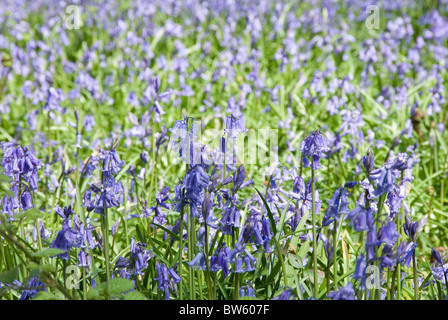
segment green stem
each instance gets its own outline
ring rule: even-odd
[[[1,103],[3,92],[3,91],[7,82],[8,77],[12,69],[13,68],[8,68],[8,71],[1,85],[0,86],[0,101]]]
[[[392,277],[392,282],[390,290],[390,300],[394,300],[395,286],[395,284],[397,272],[399,265],[397,265],[396,267],[395,265],[394,271]]]
[[[285,265],[281,248],[277,238],[274,236],[273,238],[274,240],[280,262],[282,269],[282,270],[284,281],[285,286],[287,287],[289,286],[287,278],[287,274]]]
[[[414,249],[413,256],[413,266],[414,284],[414,298],[415,300],[419,300],[419,290],[417,274],[417,268],[416,253]]]
[[[233,299],[235,300],[239,300],[239,273],[235,273],[234,280],[234,292],[233,292],[234,294]]]
[[[205,232],[205,254],[206,272],[205,274],[208,291],[208,297],[209,301],[214,299],[214,295],[211,284],[210,270],[209,261],[209,230],[207,226],[207,222],[204,222]]]
[[[313,243],[313,269],[314,276],[313,280],[314,284],[314,292],[313,290],[314,298],[317,299],[318,297],[318,285],[317,264],[317,249],[316,228],[316,223],[315,202],[315,192],[314,173],[314,169],[312,169],[312,174],[311,178],[312,186],[312,221]]]
[[[108,209],[104,209],[104,215],[102,216],[103,234],[103,241],[105,257],[106,277],[106,278],[109,283],[110,279],[110,268],[109,247],[109,242],[108,221]]]
[[[397,267],[397,300],[401,300],[401,266],[400,263]]]
[[[189,221],[189,225],[187,229],[188,235],[188,257],[189,261],[192,261],[194,257],[194,242],[193,238],[194,234],[194,226],[192,214],[190,209],[189,214],[190,212]],[[189,280],[190,300],[195,300],[195,283],[194,268],[190,266],[189,271],[189,276],[190,276]]]
[[[337,241],[338,239],[337,235],[338,227],[337,219],[336,218],[334,222],[333,239],[333,267],[334,287],[334,291],[336,291],[338,286],[338,282],[337,265],[337,254],[336,256],[337,250]]]
[[[184,207],[184,202],[182,199],[180,210],[180,217],[179,238],[179,263],[178,265],[179,271],[178,271],[181,278],[179,282],[178,288],[179,292],[179,299],[183,301],[183,283],[182,285],[183,279],[182,273],[183,265],[183,245],[184,247],[183,240],[183,227]],[[183,190],[183,194],[184,196],[184,192]]]

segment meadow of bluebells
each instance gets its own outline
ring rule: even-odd
[[[2,300],[56,299],[203,300],[446,300],[448,296],[448,187],[448,134],[445,129],[448,124],[448,1],[281,0],[97,1],[0,1],[0,296]]]

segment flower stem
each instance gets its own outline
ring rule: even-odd
[[[193,238],[194,238],[194,220],[192,215],[191,208],[190,210],[189,225],[187,229],[188,235],[188,257],[189,261],[192,261],[194,257],[194,245],[195,243]],[[195,300],[195,283],[194,268],[190,266],[189,270],[189,274],[190,276],[189,280],[190,300]]]
[[[314,284],[314,288],[313,295],[314,293],[314,298],[318,299],[318,285],[317,264],[317,249],[316,228],[316,223],[315,202],[315,192],[314,173],[314,169],[312,169],[312,174],[311,178],[312,186],[312,221],[313,243],[313,265],[314,271],[313,269],[314,276],[313,280]]]
[[[205,234],[206,232],[205,239],[205,255],[206,271],[205,278],[206,276],[206,281],[208,289],[208,299],[213,301],[214,297],[214,293],[212,289],[211,282],[210,270],[209,255],[209,229],[206,222],[205,221],[204,227],[205,225]]]
[[[338,225],[336,217],[334,221],[333,240],[333,267],[334,287],[334,291],[336,291],[338,286],[338,282],[337,265],[337,254],[336,256],[337,248],[337,243]]]
[[[184,202],[185,201],[181,200],[180,215],[179,237],[179,265],[178,264],[180,279],[178,286],[179,290],[179,299],[183,301],[183,284],[182,286],[183,278],[182,274],[183,258],[183,227],[184,207]],[[184,190],[182,196],[182,198],[184,194]]]
[[[394,300],[395,286],[396,278],[399,265],[396,265],[393,272],[392,277],[392,282],[390,290],[390,300]]]
[[[414,284],[414,300],[419,300],[419,288],[417,274],[417,268],[416,253],[414,249],[413,256],[413,266]]]
[[[104,215],[102,216],[103,236],[103,241],[105,258],[106,276],[107,281],[109,282],[110,280],[110,268],[109,247],[109,242],[108,221],[108,209],[104,209]]]

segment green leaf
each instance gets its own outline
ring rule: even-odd
[[[50,248],[37,252],[33,253],[32,256],[38,258],[42,258],[46,257],[55,256],[63,253],[67,251],[55,248]]]
[[[25,218],[34,220],[35,219],[44,217],[44,213],[39,210],[35,208],[33,208],[26,211],[19,213],[15,215],[14,216],[15,219],[20,219]]]
[[[109,294],[112,296],[120,294],[133,289],[134,287],[134,283],[130,280],[122,278],[114,278],[108,282],[109,283],[108,288],[109,290]],[[107,283],[106,282],[106,285],[107,287]]]
[[[299,269],[303,268],[303,259],[302,259],[298,256],[294,255],[290,253],[288,255],[288,261],[290,265],[297,269]]]
[[[34,300],[61,300],[61,297],[59,297],[56,295],[52,293],[44,291],[40,291],[33,299]]]
[[[306,241],[308,242],[303,243],[297,255],[300,259],[304,260],[310,248],[310,241]]]
[[[105,282],[90,290],[87,295],[88,299],[92,299],[96,300],[101,298],[101,296],[105,296],[116,297],[127,291],[134,289],[134,283],[130,280],[122,278],[115,278],[107,282]]]
[[[4,283],[5,284],[9,284],[13,282],[14,280],[18,279],[19,273],[19,266],[17,266],[12,269],[8,270],[8,271],[1,274],[0,275],[0,282]]]
[[[5,189],[3,190],[8,196],[13,197],[15,197],[15,193],[14,192],[10,190]]]
[[[53,272],[55,271],[55,267],[50,264],[46,264],[42,265],[32,262],[26,266],[28,270],[30,270],[31,273],[36,271],[37,272],[43,271],[48,272]]]
[[[140,226],[138,225],[136,225],[136,230],[137,236],[140,242],[146,243],[145,236],[144,238],[142,231],[141,233]]]
[[[0,182],[11,182],[12,180],[12,178],[3,174],[0,174]]]
[[[125,300],[148,300],[143,294],[137,291],[131,291],[133,292],[126,293],[123,298]]]
[[[160,228],[166,232],[178,241],[179,240],[179,236],[174,233],[170,230],[161,225],[155,223],[151,223],[154,225],[159,228]]]
[[[260,299],[255,297],[243,296],[244,297],[240,297],[239,300],[248,300],[246,301],[255,300],[262,300]]]

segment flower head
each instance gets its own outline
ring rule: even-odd
[[[300,147],[300,151],[302,152],[304,167],[310,166],[310,162],[309,162],[308,158],[311,158],[311,165],[313,170],[321,168],[320,160],[324,153],[328,152],[331,149],[327,147],[325,139],[323,135],[320,131],[317,130],[313,132],[304,140],[303,140]]]

